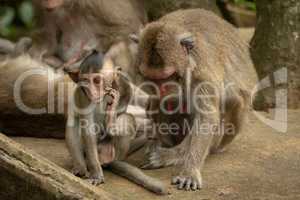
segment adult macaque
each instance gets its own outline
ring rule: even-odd
[[[122,161],[124,160],[130,151],[130,144],[136,137],[136,126],[134,117],[126,112],[127,106],[131,97],[131,88],[127,79],[130,74],[128,69],[128,65],[119,65],[122,60],[122,55],[130,51],[123,42],[112,47],[110,51],[104,56],[96,51],[87,57],[80,67],[78,71],[70,71],[71,78],[79,85],[74,94],[74,103],[71,108],[68,118],[66,130],[66,139],[68,148],[73,160],[73,174],[83,177],[87,177],[90,183],[97,185],[104,182],[104,178],[101,165],[107,165],[116,173],[127,178],[153,192],[160,194],[167,194],[167,191],[163,184],[156,180],[143,174],[140,170]]]
[[[113,1],[99,0],[37,0],[33,2],[40,14],[40,24],[42,27],[40,33],[36,35],[34,45],[30,52],[33,55],[40,58],[48,64],[56,68],[69,66],[80,65],[81,61],[94,49],[105,52],[115,43],[132,33],[136,33],[139,29],[146,21],[145,13],[138,0],[117,0]]]
[[[202,168],[208,153],[223,151],[227,144],[229,144],[240,131],[245,117],[250,106],[250,94],[257,80],[255,71],[249,55],[248,46],[240,37],[237,31],[230,25],[210,12],[199,9],[174,12],[149,25],[142,31],[139,44],[140,59],[138,63],[138,72],[146,79],[158,87],[145,87],[152,95],[148,111],[158,129],[147,152],[147,158],[142,168],[149,169],[158,168],[176,164],[178,172],[172,179],[172,183],[180,189],[195,190],[202,188]]]

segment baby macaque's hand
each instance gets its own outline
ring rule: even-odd
[[[116,132],[113,130],[111,130],[115,125],[117,122],[116,123],[117,117],[117,109],[119,104],[120,96],[120,92],[114,89],[110,89],[107,95],[106,100],[107,105],[106,116],[107,114],[106,120],[107,118],[106,123],[107,123],[106,126],[109,130],[109,132]],[[114,134],[111,135],[114,136]]]
[[[111,89],[110,92],[109,96],[110,94],[113,98],[113,104],[118,104],[118,103],[120,99],[120,92],[119,91],[115,89]]]

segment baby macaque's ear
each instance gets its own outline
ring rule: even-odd
[[[121,76],[122,68],[118,66],[115,68],[115,78],[119,78]]]
[[[65,66],[64,70],[75,83],[78,83],[79,82],[79,78],[80,64],[77,63],[72,66],[66,67]]]
[[[79,72],[70,72],[68,73],[70,78],[76,83],[80,82],[79,81]]]
[[[137,44],[141,43],[140,42],[140,35],[141,35],[144,28],[144,26],[140,26],[139,29],[140,30],[136,33],[133,33],[129,35],[129,39],[133,42]]]
[[[129,37],[130,40],[135,43],[138,44],[140,40],[139,41],[139,36],[136,34],[130,34]]]
[[[192,34],[190,33],[185,33],[179,36],[180,45],[181,44],[187,51],[187,53],[191,53],[189,52],[194,48],[195,44],[194,38]]]

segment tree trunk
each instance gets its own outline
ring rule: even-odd
[[[146,0],[145,3],[146,9],[148,13],[149,18],[151,21],[159,18],[170,12],[180,9],[195,8],[202,8],[213,11],[219,15],[220,15],[220,12],[216,4],[216,0]]]
[[[275,101],[280,99],[275,97],[276,93],[278,94],[278,89],[285,89],[288,93],[288,104],[289,108],[300,108],[300,56],[300,1],[296,0],[258,0],[257,5],[258,17],[255,36],[252,41],[252,54],[260,79],[262,80],[269,76],[270,78],[270,82],[272,86],[262,92],[260,105],[269,106],[280,106]],[[279,70],[286,67],[288,76],[287,83],[283,83],[280,79],[283,80],[284,76],[277,76],[273,73],[280,71]]]

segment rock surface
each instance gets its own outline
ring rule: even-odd
[[[99,186],[102,190],[112,193],[121,199],[140,200],[170,199],[175,200],[245,200],[293,200],[300,199],[300,125],[299,123],[300,111],[289,111],[288,116],[288,129],[287,133],[280,133],[262,123],[253,115],[250,118],[244,131],[224,153],[210,156],[207,161],[203,173],[205,186],[201,191],[193,192],[178,191],[170,186],[171,195],[164,197],[157,196],[132,183],[105,170],[106,184]],[[40,139],[26,138],[14,138],[14,140],[22,144],[66,169],[70,169],[70,158],[68,154],[63,140]],[[163,181],[169,185],[171,175],[176,171],[173,167],[163,169],[146,171],[146,173]],[[128,160],[132,163],[137,164],[142,160],[142,150]],[[272,117],[272,114],[259,114]]]
[[[98,199],[109,200],[114,199],[113,196],[99,188],[94,187],[89,185],[82,180],[76,177],[39,155],[25,148],[21,145],[13,141],[0,133],[0,200],[11,200],[15,199],[22,200],[59,199],[68,199],[72,200],[79,199]],[[49,153],[54,156],[55,151]],[[43,149],[47,149],[47,146],[43,146]]]

